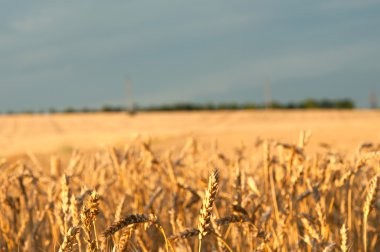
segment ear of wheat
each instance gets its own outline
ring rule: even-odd
[[[380,174],[379,174],[374,177],[371,180],[369,184],[369,188],[366,197],[365,203],[363,209],[363,241],[364,251],[367,251],[367,222],[369,214],[373,206],[377,193],[380,189]]]
[[[59,252],[68,252],[72,251],[72,248],[74,244],[76,238],[76,234],[79,232],[80,228],[78,227],[71,227],[67,232],[67,233],[64,238],[64,240],[61,245],[59,249]]]
[[[114,234],[125,227],[129,226],[129,225],[142,223],[151,222],[153,223],[157,221],[157,218],[153,215],[148,216],[143,214],[130,214],[125,217],[114,223],[110,226],[103,232],[103,236],[108,237]]]
[[[199,239],[201,240],[209,231],[211,226],[211,216],[212,212],[213,204],[216,198],[217,190],[218,192],[219,180],[219,171],[218,169],[214,169],[211,173],[209,177],[208,183],[208,187],[206,191],[205,196],[202,203],[202,206],[198,220]]]
[[[208,185],[202,204],[202,208],[201,208],[198,220],[199,240],[199,251],[201,251],[201,248],[202,238],[207,235],[211,228],[211,218],[213,206],[213,204],[215,200],[219,185],[219,171],[216,167],[211,173],[209,176]]]
[[[348,252],[348,230],[345,223],[344,223],[341,228],[340,231],[341,240],[341,244],[340,249],[341,247],[342,252]]]

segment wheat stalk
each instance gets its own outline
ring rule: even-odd
[[[367,251],[367,223],[368,217],[374,203],[376,196],[377,192],[379,191],[380,185],[379,181],[380,174],[379,174],[375,176],[374,176],[369,183],[369,189],[367,193],[365,203],[363,209],[363,241],[364,251]]]
[[[62,176],[61,183],[61,191],[62,209],[64,221],[64,230],[65,234],[67,232],[68,222],[68,215],[70,204],[70,194],[69,183],[69,179],[65,174]]]

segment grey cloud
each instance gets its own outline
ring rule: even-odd
[[[356,74],[358,80],[365,73],[369,77],[362,80],[366,83],[379,81],[378,67],[379,35],[374,32],[380,19],[374,14],[380,7],[375,1],[318,1],[310,3],[295,1],[198,1],[184,2],[162,1],[142,1],[113,1],[113,3],[97,1],[67,1],[63,2],[37,1],[19,7],[14,1],[0,11],[0,86],[7,90],[0,95],[0,109],[35,108],[91,105],[100,107],[104,102],[116,103],[124,101],[124,79],[127,74],[133,79],[136,101],[143,104],[168,102],[182,100],[215,100],[219,97],[238,99],[250,90],[257,91],[266,78],[270,78],[274,89],[300,82],[316,84],[316,80],[329,83],[336,89],[353,82],[347,71]],[[294,94],[282,92],[283,99],[292,98]],[[308,93],[306,89],[298,94],[301,99]],[[19,95],[27,89],[28,95],[26,99]],[[352,97],[365,101],[350,90]]]

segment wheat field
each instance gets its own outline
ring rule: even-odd
[[[144,113],[131,117],[125,114],[53,115],[32,115],[4,116],[0,118],[1,149],[0,164],[0,251],[353,251],[380,251],[380,203],[379,199],[380,181],[380,114],[375,111],[304,111],[286,112],[282,111],[165,113]]]

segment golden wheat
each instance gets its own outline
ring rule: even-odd
[[[137,139],[124,150],[112,147],[87,153],[74,152],[70,158],[58,154],[52,158],[30,154],[15,161],[2,160],[0,166],[0,251],[77,251],[81,252],[138,251],[313,251],[380,251],[379,182],[378,150],[361,148],[355,155],[324,148],[314,155],[309,155],[307,149],[309,135],[301,133],[297,144],[265,140],[252,147],[242,144],[233,153],[225,152],[215,144],[210,150],[193,136],[184,148],[156,151],[150,140]],[[210,165],[218,168],[205,177],[205,172]],[[364,202],[363,207],[357,202]]]

